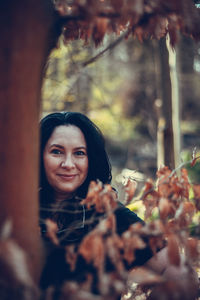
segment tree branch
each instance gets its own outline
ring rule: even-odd
[[[127,36],[128,32],[128,30],[124,32],[116,39],[116,40],[109,44],[106,48],[96,55],[88,60],[82,63],[82,67],[85,67],[90,64],[94,62],[99,58],[105,53],[109,50],[113,49],[115,47]]]

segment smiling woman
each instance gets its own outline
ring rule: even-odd
[[[47,256],[46,263],[41,279],[41,287],[45,289],[50,285],[60,286],[65,280],[73,280],[81,282],[85,280],[88,273],[92,274],[94,282],[92,286],[93,291],[97,292],[96,281],[97,272],[94,266],[88,265],[81,257],[78,261],[74,271],[70,270],[70,266],[66,262],[66,251],[65,246],[72,246],[78,248],[83,240],[96,226],[107,215],[97,212],[94,206],[88,208],[82,204],[81,200],[86,197],[89,185],[91,181],[100,181],[103,185],[111,183],[111,166],[105,148],[104,138],[100,131],[93,122],[81,113],[71,112],[65,112],[63,113],[54,113],[47,116],[41,120],[41,141],[40,174],[40,223],[42,235],[46,249]],[[121,204],[117,199],[117,194],[115,190],[111,188],[112,197],[115,201],[117,206],[114,213],[116,218],[116,230],[119,235],[123,233],[132,224],[136,222],[144,222],[132,212]],[[52,219],[57,225],[57,238],[59,241],[59,247],[55,247],[47,237],[46,219]],[[136,265],[140,265],[147,261],[152,255],[151,250],[147,247],[137,251],[136,258],[134,262]]]
[[[41,120],[40,191],[40,227],[46,253],[45,262],[40,281],[40,287],[44,290],[44,294],[49,291],[48,286],[54,286],[54,294],[51,299],[61,299],[62,287],[74,281],[78,291],[85,288],[90,291],[90,299],[96,299],[94,294],[102,295],[99,299],[119,299],[122,290],[116,289],[111,285],[116,283],[114,278],[121,278],[123,267],[127,270],[133,267],[144,265],[158,273],[168,272],[168,277],[177,280],[180,274],[181,280],[187,277],[188,270],[184,263],[175,269],[170,267],[167,248],[165,248],[152,257],[151,244],[146,236],[141,236],[142,240],[138,241],[138,238],[131,239],[129,234],[131,229],[130,225],[137,222],[144,223],[137,215],[124,206],[118,201],[116,191],[108,185],[111,181],[111,169],[108,157],[105,150],[104,138],[95,124],[82,114],[73,112],[52,113]],[[97,202],[100,207],[108,207],[111,198],[115,206],[111,219],[110,211],[98,211],[93,204],[87,206],[88,197],[83,201],[87,194],[90,181],[101,181],[102,185]],[[47,218],[56,223],[56,236],[53,235],[55,243],[48,237]],[[128,244],[132,244],[130,254],[134,252],[134,260],[129,264],[122,260],[121,254],[126,252]],[[123,250],[118,242],[120,238],[125,238],[126,242]],[[194,299],[189,291],[189,298],[184,298],[181,290],[180,297],[175,299]],[[67,291],[67,299],[83,299],[74,295],[70,298]],[[95,194],[89,190],[90,198],[95,198]],[[110,288],[103,288],[105,284],[105,278]],[[109,297],[105,298],[103,293],[107,290]],[[102,278],[102,267],[107,276]],[[148,229],[139,224],[136,228]],[[88,252],[92,257],[92,262],[88,257]],[[194,273],[191,281],[196,281]],[[98,267],[100,260],[103,266]],[[98,242],[102,237],[102,244]],[[108,227],[104,226],[106,221]]]

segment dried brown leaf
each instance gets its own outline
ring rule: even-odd
[[[186,251],[189,256],[190,259],[193,260],[197,260],[199,258],[200,254],[200,241],[198,239],[192,238],[188,238],[186,242]]]
[[[178,220],[180,227],[185,227],[190,225],[192,221],[193,215],[194,217],[195,211],[196,211],[195,206],[192,202],[186,201],[187,202],[182,202],[179,207],[176,211],[175,219],[176,218]]]
[[[83,256],[87,263],[93,263],[96,267],[100,268],[104,267],[103,266],[105,255],[105,251],[103,237],[97,234],[95,233],[97,232],[92,232],[92,233],[87,235],[82,242],[79,249],[79,254]]]
[[[195,205],[197,210],[200,210],[200,185],[193,185],[194,199]]]
[[[117,196],[116,192],[112,189],[111,185],[107,184],[103,186],[101,182],[94,182],[94,181],[90,183],[90,184],[87,196],[86,197],[81,203],[85,205],[89,208],[92,206],[94,206],[97,212],[101,213],[106,212],[112,212],[117,206]]]
[[[70,265],[71,271],[74,271],[76,266],[77,259],[78,253],[77,255],[77,250],[75,249],[75,245],[71,244],[73,245],[70,245],[65,247],[66,251],[66,262]]]
[[[141,268],[134,268],[130,273],[130,279],[134,282],[143,285],[151,285],[161,283],[164,281],[163,277],[144,267],[139,267]]]
[[[159,206],[158,204],[159,209],[160,217],[162,220],[166,220],[167,217],[172,216],[172,213],[174,216],[174,212],[175,213],[173,208],[170,202],[167,198],[161,197],[159,201]]]
[[[0,241],[0,264],[1,268],[0,277],[0,283],[4,282],[9,283],[10,287],[13,288],[21,286],[34,287],[33,279],[32,279],[29,267],[27,254],[25,252],[15,241],[11,239],[6,239],[8,240]]]
[[[50,219],[46,219],[45,222],[47,231],[46,232],[46,236],[51,240],[53,244],[58,245],[59,245],[59,241],[57,236],[58,228],[57,224],[53,221]]]
[[[125,204],[129,204],[135,194],[135,193],[137,186],[137,182],[135,181],[133,181],[129,179],[128,180],[125,186]]]
[[[96,47],[100,45],[101,41],[102,42],[108,27],[109,21],[107,18],[99,18],[97,17],[94,23],[92,33],[92,39],[94,40],[95,44]]]
[[[112,236],[108,236],[105,240],[104,245],[105,245],[106,253],[105,251],[106,256],[108,256],[110,260],[115,267],[116,271],[117,269],[116,276],[119,272],[119,274],[124,271],[124,265],[122,260],[121,251],[123,247],[123,243],[121,239],[117,234],[113,234]]]
[[[180,257],[179,244],[178,240],[175,234],[170,234],[168,237],[168,255],[169,261],[172,265],[179,266],[181,261]]]
[[[135,255],[134,253],[136,249],[141,249],[145,248],[146,244],[145,243],[142,239],[138,234],[132,234],[132,232],[128,230],[122,235],[124,246],[124,258],[130,265],[135,259]]]

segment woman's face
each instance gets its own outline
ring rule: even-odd
[[[55,192],[56,200],[57,201],[65,199],[70,199],[75,193],[78,188],[83,184],[87,177],[88,173],[88,162],[87,147],[86,143],[85,138],[81,130],[77,127],[73,125],[62,125],[55,128],[46,145],[44,151],[43,155],[44,167],[47,179],[48,182]]]

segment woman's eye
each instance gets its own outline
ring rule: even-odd
[[[82,156],[87,154],[83,151],[79,150],[80,151],[76,151],[75,154],[79,156]]]
[[[57,149],[52,149],[51,152],[52,154],[56,154],[57,155],[62,154],[61,150]]]

